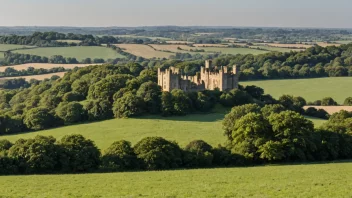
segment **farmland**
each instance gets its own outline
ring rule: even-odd
[[[352,112],[352,106],[305,106],[304,108],[306,109],[310,107],[313,107],[317,109],[323,109],[330,114],[332,114],[338,112],[342,110],[344,110]]]
[[[151,47],[147,45],[139,44],[118,44],[117,46],[123,49],[127,52],[135,55],[138,56],[146,58],[154,58],[152,57],[161,58],[169,58],[169,56],[174,54],[175,53],[163,52],[155,50]]]
[[[348,97],[352,96],[351,90],[352,78],[350,77],[331,77],[329,78],[324,78],[302,79],[280,80],[264,80],[256,81],[240,82],[240,84],[245,85],[255,85],[260,87],[264,89],[266,93],[271,95],[276,98],[278,98],[284,94],[288,94],[296,96],[300,96],[304,97],[307,101],[311,101],[320,100],[325,97],[331,97],[339,103],[341,104]]]
[[[242,168],[230,168],[187,170],[139,172],[98,174],[54,175],[10,176],[6,176],[0,177],[0,186],[1,195],[5,197],[122,197],[351,197],[352,193],[349,188],[352,184],[352,163],[347,162],[343,163],[313,164],[284,166],[280,165],[272,166],[265,166]]]
[[[60,42],[73,43],[78,43],[76,44],[83,42],[79,40],[57,40],[55,41]]]
[[[100,64],[65,64],[61,64],[43,63],[29,63],[25,64],[15,65],[10,66],[6,66],[0,67],[0,72],[4,72],[6,69],[7,68],[11,67],[17,70],[25,70],[29,67],[33,67],[35,69],[39,69],[41,68],[48,69],[60,67],[64,67],[66,69],[72,69],[76,67],[86,67],[92,65],[102,65]]]
[[[58,73],[53,73],[37,75],[25,76],[8,77],[4,77],[0,78],[0,80],[14,79],[19,78],[23,78],[27,81],[31,80],[29,79],[43,80],[47,78],[49,78],[53,76],[54,75],[56,75],[60,77],[63,77],[66,72],[56,72]]]
[[[109,59],[122,58],[123,58],[123,56],[115,51],[111,49],[105,47],[91,46],[81,46],[77,47],[55,47],[39,48],[31,49],[19,50],[13,51],[14,53],[27,54],[42,56],[49,57],[56,55],[60,55],[64,57],[70,57],[75,58],[80,61],[86,58],[90,58],[93,59],[97,58],[101,58],[105,60]]]

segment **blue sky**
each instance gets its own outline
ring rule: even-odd
[[[250,26],[273,27],[315,27],[338,28],[352,28],[352,12],[350,11],[352,7],[352,0],[0,0],[1,9],[0,12],[0,26],[116,26],[142,26],[165,25],[173,25],[188,26],[192,25],[209,26]]]

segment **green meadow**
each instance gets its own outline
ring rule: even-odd
[[[27,54],[42,56],[49,57],[56,55],[60,55],[64,57],[70,57],[75,58],[79,61],[80,61],[86,58],[90,58],[92,59],[99,58],[103,58],[104,60],[111,59],[119,58],[123,58],[124,56],[111,49],[105,47],[93,46],[78,46],[76,47],[50,47],[30,49],[19,50],[13,51],[14,53]]]
[[[321,78],[301,79],[279,80],[268,80],[252,81],[240,82],[241,85],[255,85],[260,87],[264,89],[266,93],[271,95],[276,98],[278,98],[284,94],[288,94],[296,96],[300,96],[304,97],[307,101],[312,101],[319,100],[325,97],[331,97],[339,103],[343,103],[346,98],[352,96],[351,86],[352,82],[352,77],[332,77],[328,78]]]
[[[52,129],[35,132],[4,136],[0,136],[0,139],[7,139],[13,142],[21,138],[32,138],[38,135],[53,136],[58,139],[59,139],[66,135],[75,134],[81,134],[85,137],[93,140],[100,149],[104,150],[111,145],[115,141],[122,140],[127,140],[135,144],[144,137],[159,136],[178,143],[183,147],[193,140],[203,140],[214,146],[225,143],[226,139],[223,134],[222,121],[224,114],[218,113],[213,113],[209,114],[195,114],[179,117],[170,117],[166,118],[157,116],[146,116],[138,118],[120,119],[115,119],[98,122],[68,126]],[[324,123],[324,120],[316,119],[311,119],[315,124],[316,127]]]
[[[157,171],[95,174],[55,175],[8,176],[0,176],[0,197],[48,197],[52,198],[59,197],[109,197],[113,198],[118,197],[217,197],[351,197],[352,193],[351,189],[352,183],[352,162],[346,162],[344,163],[315,164],[280,166],[276,165],[241,168],[202,169],[194,170]]]
[[[4,52],[5,51],[17,49],[29,48],[33,48],[36,46],[27,46],[23,45],[7,44],[0,44],[0,51]]]

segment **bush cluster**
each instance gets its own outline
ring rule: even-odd
[[[200,140],[193,141],[182,150],[176,142],[171,142],[160,137],[148,137],[143,139],[132,147],[131,143],[123,140],[115,142],[101,154],[100,150],[95,146],[94,142],[79,135],[69,135],[63,137],[59,142],[51,136],[37,136],[32,139],[20,139],[13,144],[6,140],[0,140],[0,175],[23,174],[62,173],[78,173],[104,171],[104,172],[138,170],[162,170],[184,168],[211,167],[218,166],[241,166],[246,164],[245,160],[241,155],[233,154],[227,149],[222,147],[214,148],[205,142]]]

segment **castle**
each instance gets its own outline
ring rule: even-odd
[[[205,67],[201,67],[201,71],[194,76],[190,76],[184,75],[181,69],[173,67],[164,70],[159,68],[158,71],[158,85],[162,87],[162,90],[170,92],[174,89],[180,89],[184,91],[194,91],[213,90],[217,88],[221,91],[229,90],[233,89],[238,88],[239,71],[237,67],[233,65],[233,71],[231,71],[225,66],[221,66],[220,68],[212,66],[212,60],[205,60]]]

